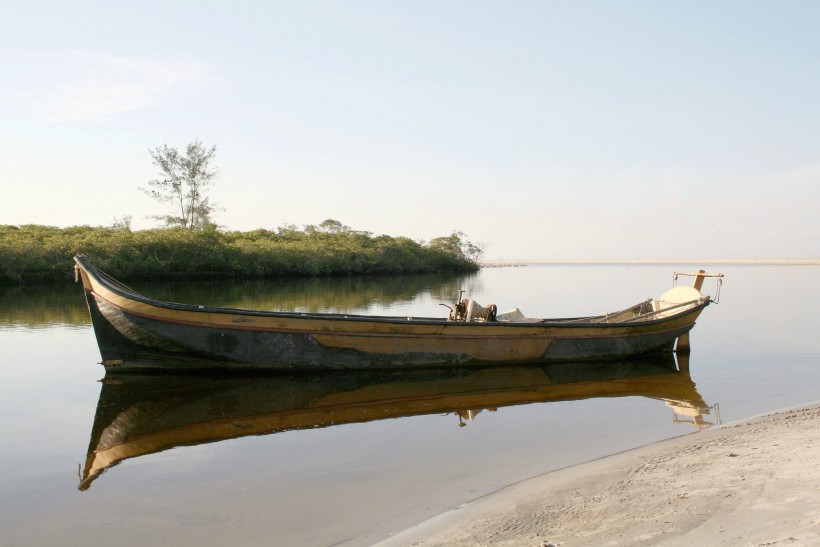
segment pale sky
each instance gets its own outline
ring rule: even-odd
[[[149,216],[167,211],[138,190],[158,174],[147,151],[164,143],[182,149],[195,138],[216,146],[220,175],[209,196],[224,208],[214,220],[229,231],[317,223],[332,217],[356,229],[423,240],[461,230],[474,242],[487,243],[487,258],[699,258],[820,257],[820,2],[812,1],[366,1],[9,1],[3,2],[0,27],[0,224],[111,225],[116,218],[132,215],[134,229],[158,226]]]

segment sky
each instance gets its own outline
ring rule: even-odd
[[[485,258],[787,258],[820,257],[820,1],[719,1],[479,1],[73,1],[5,0],[0,25],[0,224],[107,225],[130,215],[134,229],[158,227],[152,216],[169,212],[139,190],[160,175],[148,151],[164,144],[182,149],[193,140],[216,146],[219,175],[208,196],[221,207],[214,219],[225,231],[316,224],[331,217],[357,230],[425,240],[459,231],[486,247]]]

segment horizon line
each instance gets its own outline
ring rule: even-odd
[[[519,265],[564,265],[568,264],[591,265],[643,264],[647,265],[658,264],[680,264],[753,265],[820,265],[820,257],[812,257],[810,258],[712,258],[694,259],[688,258],[666,259],[659,258],[649,259],[625,259],[621,258],[607,259],[534,259],[502,258],[480,259],[476,262],[480,265],[494,266]]]

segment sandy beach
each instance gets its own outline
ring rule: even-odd
[[[728,545],[747,546],[780,545],[801,546],[820,545],[820,403],[807,407],[786,410],[701,431],[549,473],[513,485],[468,503],[398,534],[378,545],[399,546],[490,545],[494,546],[663,545]]]

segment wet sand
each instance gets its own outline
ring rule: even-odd
[[[820,403],[808,407],[786,410],[679,437],[529,479],[473,501],[385,540],[380,546],[409,545],[429,546],[460,545],[524,546],[633,545],[791,545],[820,545]]]

